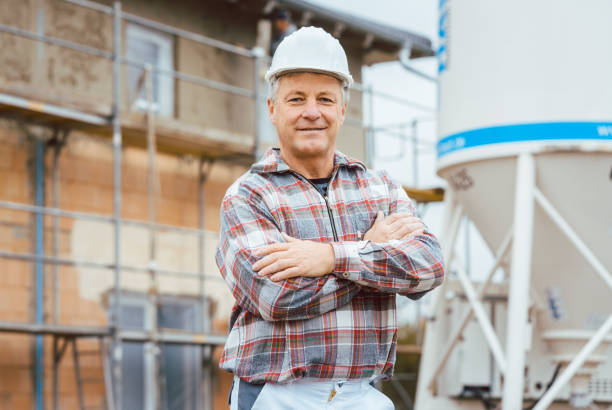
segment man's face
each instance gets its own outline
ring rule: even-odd
[[[336,138],[340,127],[343,123],[345,114],[346,106],[342,101],[342,92],[341,83],[338,79],[324,74],[304,73],[296,73],[282,76],[279,81],[275,102],[268,100],[270,117],[277,130],[281,151],[295,158],[303,159],[320,157],[324,157],[334,151]]]

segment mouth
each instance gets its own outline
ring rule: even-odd
[[[297,128],[298,131],[321,131],[326,129],[328,127],[309,127],[305,128]]]

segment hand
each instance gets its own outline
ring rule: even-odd
[[[266,276],[273,275],[269,278],[274,282],[298,276],[307,277],[316,277],[323,276],[332,272],[335,266],[335,256],[332,246],[329,244],[305,240],[301,240],[294,238],[282,233],[283,238],[287,241],[265,246],[255,251],[254,255],[262,258],[253,265],[253,270],[257,272],[261,276]]]
[[[425,227],[423,223],[419,218],[406,213],[394,213],[385,218],[383,212],[379,211],[372,227],[365,233],[364,238],[366,240],[379,243],[403,239],[412,236],[418,235],[423,233]]]

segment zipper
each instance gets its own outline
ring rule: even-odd
[[[328,215],[331,224],[334,241],[338,242],[338,237],[336,229],[332,210],[329,203],[328,195],[322,195],[321,193],[314,183],[313,183],[308,179],[296,172],[292,171],[293,173],[301,179],[306,181],[315,188],[316,192],[323,197],[325,202]],[[328,191],[338,171],[339,167],[336,167],[333,172],[328,185]]]

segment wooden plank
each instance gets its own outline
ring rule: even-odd
[[[441,202],[444,198],[444,188],[439,187],[435,188],[424,189],[408,187],[403,187],[408,196],[415,201],[419,203]]]
[[[65,336],[107,336],[111,335],[110,328],[106,327],[69,326],[45,324],[6,322],[0,322],[0,332],[34,334],[50,334]]]
[[[422,347],[418,345],[406,344],[397,344],[396,349],[397,353],[408,354],[421,354],[422,350]]]
[[[254,139],[252,135],[233,133],[225,130],[203,127],[176,119],[160,117],[156,119],[156,137],[158,145],[158,151],[173,154],[188,154],[219,159],[228,159],[247,164],[254,162],[252,154]],[[94,107],[85,103],[80,104],[59,97],[53,98],[41,92],[35,92],[25,88],[14,88],[0,87],[0,93],[20,98],[25,103],[18,106],[0,102],[0,116],[52,127],[80,130],[100,137],[112,138],[112,131],[110,121],[105,124],[93,125],[70,115],[69,109],[76,112],[110,119],[107,114],[109,109],[99,106]],[[124,145],[145,147],[147,127],[145,113],[135,112],[122,112],[122,130]],[[62,110],[66,113],[58,112]]]

